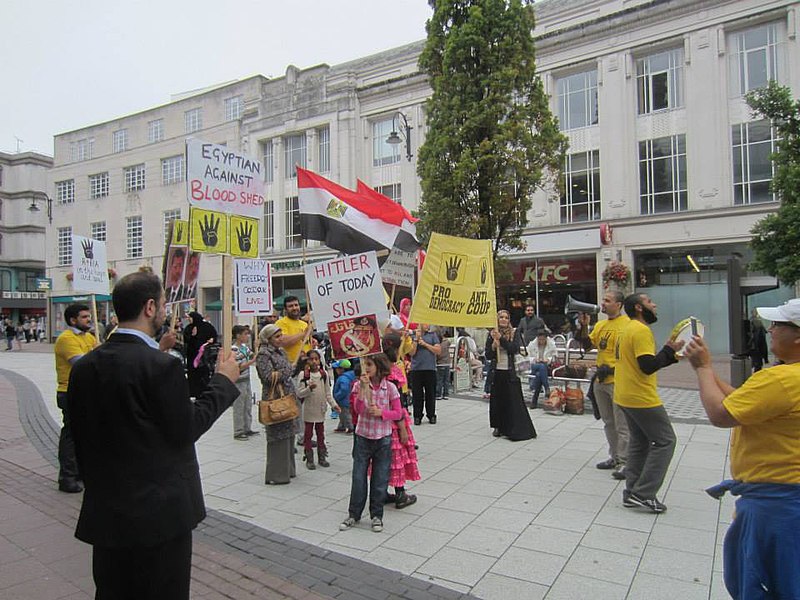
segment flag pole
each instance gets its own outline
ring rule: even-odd
[[[90,305],[91,309],[91,315],[92,321],[95,325],[96,339],[99,344],[101,342],[100,337],[100,332],[97,311],[96,299],[96,295],[92,292],[91,297]]]
[[[231,298],[232,282],[232,257],[226,253],[222,258],[222,306],[223,310],[222,315],[222,330],[219,341],[221,355],[226,358],[231,351],[232,345],[231,339],[232,321],[232,302]]]

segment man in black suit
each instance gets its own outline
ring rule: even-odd
[[[75,537],[93,545],[93,570],[97,599],[153,599],[188,600],[192,549],[192,530],[206,515],[194,443],[240,394],[234,383],[240,372],[233,354],[220,352],[215,373],[204,392],[192,403],[180,360],[164,352],[175,340],[174,332],[163,335],[160,348],[152,338],[166,319],[164,290],[158,275],[139,271],[121,278],[111,295],[120,326],[107,342],[89,353],[73,366],[67,391],[78,462],[84,481],[85,491]]]

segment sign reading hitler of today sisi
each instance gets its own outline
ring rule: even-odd
[[[189,139],[186,143],[187,167],[187,194],[191,205],[202,209],[231,214],[260,218],[265,200],[265,187],[262,163],[257,160],[237,153],[224,146],[205,142],[195,139]]]

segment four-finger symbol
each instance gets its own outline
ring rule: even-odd
[[[82,243],[83,254],[86,259],[93,259],[93,242],[90,240],[83,240]]]
[[[237,229],[237,235],[239,247],[243,253],[248,253],[252,246],[252,240],[251,238],[253,230],[252,224],[245,222],[241,222]]]
[[[451,282],[455,281],[458,277],[458,273],[462,262],[460,258],[456,256],[452,256],[446,263],[446,276],[447,280]]]
[[[203,221],[200,225],[201,237],[206,247],[213,248],[218,244],[218,229],[220,221],[220,217],[216,217],[216,221],[213,214],[203,216]]]

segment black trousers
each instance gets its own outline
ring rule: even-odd
[[[436,370],[410,371],[411,386],[413,405],[414,419],[422,419],[424,408],[424,413],[429,419],[436,416]]]
[[[58,483],[75,481],[79,480],[80,476],[75,453],[75,447],[73,437],[71,431],[71,426],[67,404],[67,394],[64,392],[57,392],[57,406],[62,412],[62,426],[59,437],[58,452],[59,468]]]
[[[109,548],[93,546],[93,574],[96,587],[95,600],[189,600],[190,594],[191,561],[192,551],[192,533],[190,531],[174,539],[153,547]]]

